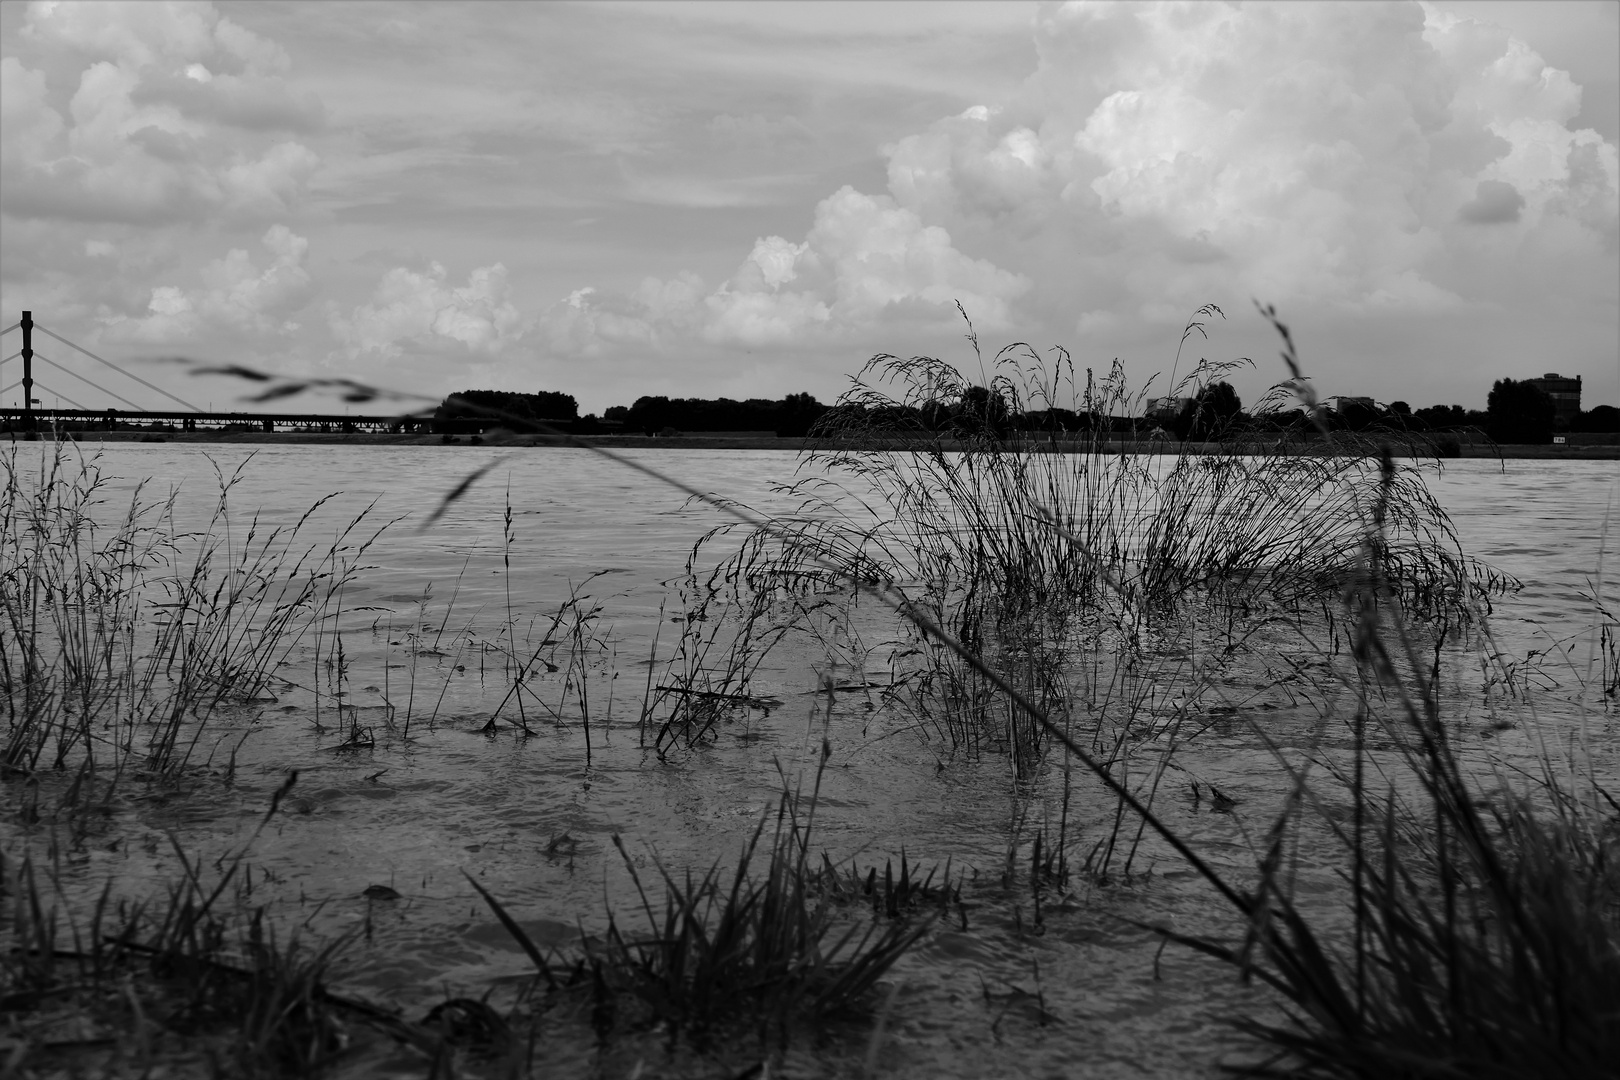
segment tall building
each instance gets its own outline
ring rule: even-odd
[[[1556,373],[1547,373],[1542,378],[1524,380],[1538,387],[1552,399],[1555,407],[1555,423],[1564,428],[1577,418],[1581,410],[1581,377],[1566,378]]]

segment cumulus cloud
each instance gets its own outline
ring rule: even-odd
[[[1162,333],[1207,300],[1237,306],[1256,296],[1323,321],[1374,318],[1387,329],[1529,306],[1536,297],[1613,294],[1620,205],[1616,147],[1594,132],[1569,127],[1581,110],[1581,88],[1503,28],[1412,3],[1278,4],[1077,2],[1042,8],[1035,23],[1038,66],[1013,98],[945,117],[887,147],[887,192],[868,195],[847,186],[822,201],[806,235],[760,237],[732,274],[712,290],[690,276],[624,293],[581,288],[541,317],[556,355],[617,357],[627,350],[802,350],[869,342],[891,348],[930,347],[961,301],[979,327],[1063,340],[1074,334],[1099,349]],[[760,125],[725,116],[710,126],[716,138],[774,137]]]
[[[1616,147],[1565,126],[1580,109],[1580,87],[1502,29],[1404,3],[1277,5],[1076,3],[1043,10],[1036,27],[1040,64],[1018,97],[999,107],[971,107],[889,147],[888,194],[870,196],[846,187],[823,201],[805,238],[762,237],[730,278],[700,300],[684,287],[681,303],[656,311],[633,297],[580,292],[546,316],[554,347],[584,353],[607,343],[665,343],[685,332],[708,342],[752,346],[826,341],[900,320],[952,315],[958,299],[986,329],[1060,316],[1082,294],[1089,312],[1069,324],[1094,335],[1108,310],[1154,319],[1232,294],[1378,310],[1445,311],[1464,301],[1451,232],[1459,223],[1541,228],[1546,217],[1562,215],[1603,238],[1615,231]]]
[[[347,315],[335,310],[330,313],[331,328],[350,360],[369,355],[392,359],[406,354],[435,354],[449,351],[462,354],[499,355],[514,345],[531,329],[531,321],[522,316],[512,301],[507,269],[500,263],[474,269],[463,286],[450,285],[446,268],[435,261],[424,272],[398,266],[382,275],[370,303],[356,307]]]
[[[323,120],[319,100],[293,91],[282,77],[289,60],[281,47],[220,16],[209,3],[37,3],[30,6],[21,35],[54,63],[82,64],[76,88],[64,102],[52,98],[44,74],[11,55],[0,61],[5,113],[0,136],[4,209],[13,216],[155,224],[218,214],[270,217],[284,215],[301,194],[319,163],[315,154],[296,140],[279,138],[276,133],[314,130]]]
[[[112,340],[175,345],[207,335],[223,335],[237,339],[295,334],[302,325],[289,317],[307,305],[314,295],[314,284],[304,264],[309,242],[278,223],[265,233],[261,241],[271,260],[261,271],[245,249],[235,249],[203,266],[200,287],[188,289],[166,284],[153,289],[144,316],[102,315],[102,337]],[[112,245],[91,240],[85,247],[91,257],[108,257],[114,254]]]
[[[649,278],[632,295],[604,295],[593,289],[580,289],[547,313],[544,320],[554,351],[597,356],[609,345],[630,343],[658,347],[691,340],[748,347],[805,345],[845,340],[852,334],[888,323],[937,326],[955,322],[960,300],[987,329],[1008,327],[1013,302],[1031,286],[1026,278],[956,250],[946,229],[928,224],[888,196],[868,196],[846,186],[819,204],[811,231],[798,243],[776,235],[760,238],[732,276],[709,294],[702,293],[702,281],[692,274],[667,282]]]

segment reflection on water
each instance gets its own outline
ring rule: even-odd
[[[348,984],[415,1013],[451,988],[476,995],[528,963],[467,887],[465,870],[501,899],[542,946],[563,948],[603,926],[604,895],[621,904],[631,887],[609,839],[618,832],[639,861],[699,867],[730,857],[782,787],[810,770],[823,735],[833,747],[818,810],[816,847],[866,868],[898,854],[965,873],[963,926],[944,927],[902,962],[884,1069],[900,1076],[1068,1075],[1082,1061],[1089,1075],[1209,1075],[1234,1042],[1226,1021],[1269,1006],[1222,967],[1173,948],[1156,962],[1157,938],[1132,923],[1154,921],[1188,933],[1230,931],[1224,910],[1163,845],[1145,837],[1132,877],[1036,902],[1027,885],[1002,883],[1010,849],[1059,814],[1060,775],[1015,782],[1004,758],[956,759],[867,690],[818,693],[828,651],[799,638],[772,654],[752,690],[781,704],[727,719],[714,744],[663,759],[649,752],[639,721],[655,632],[666,651],[681,629],[668,597],[699,535],[724,519],[673,490],[581,450],[295,446],[260,448],[229,495],[233,521],[288,522],[334,491],[321,519],[333,534],[364,508],[378,522],[399,519],[367,553],[368,568],[346,592],[344,723],[376,731],[375,747],[344,749],[336,717],[316,718],[311,690],[334,678],[311,653],[277,674],[275,698],[216,717],[196,757],[210,775],[179,795],[134,792],[73,865],[84,882],[150,883],[171,869],[166,832],[189,849],[218,854],[249,834],[288,768],[301,773],[293,797],[253,848],[255,899],[324,933],[366,929],[348,956]],[[1611,462],[1455,461],[1430,482],[1467,550],[1526,583],[1495,606],[1496,649],[1547,672],[1534,700],[1543,723],[1566,725],[1577,716],[1605,514],[1616,489]],[[1345,738],[1318,710],[1258,671],[1231,670],[1214,687],[1204,733],[1178,752],[1179,776],[1159,804],[1168,821],[1215,865],[1242,878],[1254,865],[1249,839],[1276,808],[1285,787],[1248,720],[1298,760]],[[600,605],[590,679],[590,761],[576,707],[564,724],[536,711],[490,735],[480,730],[512,686],[504,656],[571,597]],[[213,506],[217,468],[228,476],[248,454],[235,446],[109,445],[102,466],[126,490],[145,477],[158,492],[180,486],[176,526],[199,528]],[[792,509],[771,485],[794,479],[795,456],[778,451],[628,451],[695,486],[770,512]],[[1483,691],[1450,702],[1469,757],[1483,765],[1526,752],[1528,731],[1493,727]],[[1081,785],[1070,828],[1083,845],[1105,828],[1114,807]],[[870,654],[834,676],[852,685],[881,674],[882,618],[872,612]],[[494,460],[496,466],[425,532],[416,527],[469,472]],[[807,1075],[845,1070],[863,1049],[833,1046],[798,1064]],[[588,1046],[555,1046],[557,1067],[586,1060]],[[1612,718],[1607,719],[1599,766],[1614,769]],[[1299,664],[1328,664],[1305,642],[1291,642]],[[1321,880],[1303,874],[1300,889],[1332,892],[1326,865]],[[398,901],[364,896],[376,884],[398,891]]]

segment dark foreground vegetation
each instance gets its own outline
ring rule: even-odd
[[[908,648],[882,699],[953,759],[1004,759],[1012,783],[1061,775],[1064,815],[1009,854],[1007,874],[1041,905],[1085,882],[1130,881],[1154,848],[1202,876],[1231,933],[1149,929],[1273,989],[1280,1011],[1245,1020],[1251,1074],[1332,1077],[1610,1076],[1620,1056],[1620,877],[1613,782],[1554,732],[1535,776],[1483,780],[1460,760],[1439,679],[1444,648],[1477,646],[1488,667],[1490,599],[1517,585],[1464,553],[1422,479],[1431,435],[1386,427],[1335,441],[1336,454],[1300,453],[1328,424],[1279,322],[1290,377],[1251,414],[1277,423],[1210,424],[1216,452],[1172,458],[1111,452],[1106,424],[1027,426],[1012,417],[1106,417],[1145,411],[1117,368],[1100,376],[1018,345],[987,359],[984,386],[934,358],[875,357],[817,424],[797,513],[769,518],[709,496],[733,521],[698,543],[673,599],[683,612],[681,636],[646,674],[640,734],[658,762],[676,768],[754,701],[751,674],[785,638],[850,642],[856,610],[883,604]],[[183,873],[154,899],[134,900],[114,881],[94,901],[64,893],[64,869],[19,842],[50,830],[70,852],[125,785],[175,793],[204,782],[193,757],[213,713],[254,698],[278,659],[300,648],[332,657],[336,729],[352,746],[409,735],[412,712],[371,729],[342,711],[342,638],[330,628],[379,528],[365,512],[317,543],[296,525],[229,529],[227,475],[213,526],[183,541],[165,531],[162,501],[135,503],[121,522],[98,521],[99,472],[61,445],[7,457],[0,555],[0,677],[5,698],[5,865],[4,1048],[9,1072],[43,1076],[95,1060],[218,1076],[339,1075],[366,1047],[393,1046],[425,1075],[547,1075],[543,1030],[583,1025],[602,1053],[640,1032],[703,1055],[745,1047],[755,1076],[831,1025],[853,1025],[869,1043],[859,1069],[878,1069],[892,966],[946,925],[969,932],[961,877],[891,857],[862,871],[817,847],[818,773],[809,792],[790,785],[737,851],[697,869],[627,864],[635,892],[605,899],[605,929],[563,949],[541,945],[500,898],[472,879],[466,892],[505,926],[533,969],[515,997],[450,996],[419,1017],[400,1016],[328,989],[346,941],[307,941],[255,903],[247,860],[255,837],[211,864],[177,849]],[[1162,809],[1180,751],[1200,737],[1222,672],[1266,667],[1283,643],[1324,657],[1274,676],[1322,708],[1333,734],[1303,756],[1273,748],[1287,794],[1255,839],[1254,866],[1225,870],[1168,823]],[[601,612],[573,598],[521,645],[507,638],[513,706],[488,717],[490,731],[526,731],[533,715],[590,728],[587,669]],[[1331,852],[1341,872],[1330,902],[1296,891],[1300,844]],[[1172,394],[1226,410],[1225,366],[1201,361]],[[1613,615],[1604,612],[1596,697],[1610,710],[1620,685]],[[263,809],[262,831],[297,791],[294,773]],[[1029,432],[1085,444],[1050,454]],[[551,698],[530,671],[568,675]],[[1262,739],[1261,717],[1235,716]]]

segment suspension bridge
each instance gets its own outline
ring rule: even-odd
[[[54,332],[32,319],[32,311],[23,311],[19,321],[0,330],[0,339],[20,330],[20,349],[0,360],[0,382],[10,373],[9,364],[21,360],[21,377],[0,389],[0,432],[143,430],[170,431],[220,430],[370,432],[428,430],[433,424],[432,419],[420,416],[218,411],[199,407]],[[51,359],[34,348],[36,332],[96,362],[142,388],[130,391],[152,403],[151,393],[168,400],[155,408],[145,407],[59,361]],[[89,408],[54,386],[46,386],[34,377],[35,362],[52,369],[52,379],[61,374],[85,384],[106,400],[117,401],[122,407]],[[42,392],[72,407],[43,406]],[[21,389],[21,404],[13,404],[12,392]]]

